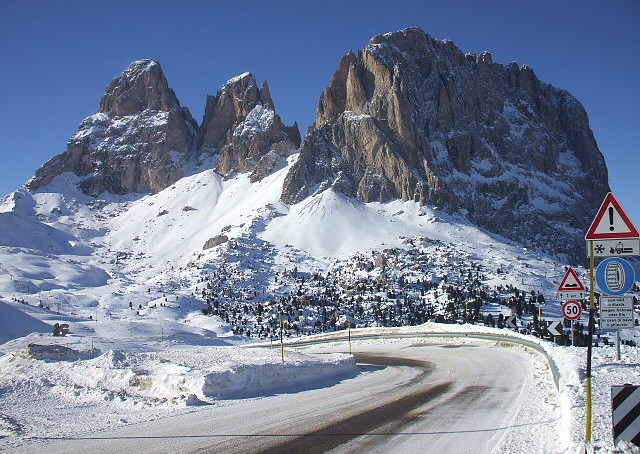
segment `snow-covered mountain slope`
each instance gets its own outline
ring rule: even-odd
[[[552,298],[564,272],[563,264],[473,226],[468,221],[413,202],[363,203],[329,188],[291,206],[280,201],[283,182],[298,156],[284,158],[274,173],[254,183],[248,173],[225,179],[211,169],[195,172],[154,195],[133,194],[89,196],[76,189],[79,177],[66,172],[38,191],[19,190],[5,198],[0,207],[4,235],[0,237],[0,363],[0,382],[6,394],[0,409],[0,449],[19,447],[34,436],[76,436],[86,429],[119,426],[185,413],[230,397],[254,397],[330,385],[359,373],[348,355],[315,357],[286,351],[286,365],[281,365],[278,349],[257,350],[235,347],[249,339],[274,340],[282,316],[284,336],[345,329],[348,325],[362,327],[417,325],[429,321],[466,321],[504,326],[503,317],[521,311],[517,324],[522,331],[535,330],[537,311],[543,309],[545,318],[558,318],[559,304]],[[572,422],[584,406],[578,373],[583,350],[575,347],[556,354],[569,359],[563,364],[562,423],[571,428],[571,436],[560,443],[568,453],[580,440],[582,425]],[[634,368],[610,366],[611,349],[598,349],[594,365],[602,379],[595,384],[597,446],[605,446],[607,389],[616,380],[627,380]],[[492,328],[427,323],[418,329],[501,332]],[[55,323],[68,323],[71,333],[62,339],[46,332]],[[76,408],[72,414],[51,416],[49,408]],[[550,383],[548,372],[540,371],[533,382]],[[627,360],[633,363],[638,355],[623,347]]]
[[[485,285],[515,285],[526,291],[534,290],[549,294],[564,272],[552,258],[532,253],[513,243],[480,230],[462,218],[453,217],[413,202],[363,203],[331,190],[321,192],[291,207],[278,200],[285,176],[298,156],[294,154],[282,162],[278,171],[253,184],[246,173],[226,180],[212,170],[204,170],[184,178],[157,194],[117,196],[105,193],[98,197],[90,197],[75,189],[76,176],[68,173],[58,177],[49,185],[37,191],[20,190],[7,197],[0,208],[5,235],[0,239],[3,272],[0,279],[0,294],[25,299],[51,307],[57,304],[82,316],[132,307],[148,307],[168,299],[191,304],[190,310],[203,309],[207,297],[197,285],[222,267],[236,267],[236,277],[246,285],[256,287],[256,302],[286,296],[296,289],[296,279],[285,282],[284,272],[296,268],[299,273],[329,273],[337,267],[348,266],[353,257],[392,250],[422,252],[432,257],[432,263],[425,272],[440,279],[448,272],[444,263],[462,259],[475,263],[483,270]]]

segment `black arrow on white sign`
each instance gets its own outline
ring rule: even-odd
[[[513,316],[509,316],[505,321],[505,325],[510,328],[515,329],[517,329],[517,327],[515,323],[516,316],[512,315]]]

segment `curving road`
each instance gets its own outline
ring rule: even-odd
[[[75,439],[25,446],[27,452],[43,451],[73,453],[100,452],[179,453],[440,453],[548,452],[549,444],[542,449],[535,437],[521,436],[543,428],[546,434],[556,422],[552,415],[530,414],[529,400],[549,398],[534,379],[533,356],[520,350],[481,343],[477,345],[437,344],[392,342],[355,345],[354,353],[363,372],[358,376],[330,387],[262,398],[226,402],[191,413],[101,433],[92,438]],[[316,352],[335,351],[317,347]],[[516,444],[508,442],[515,437],[519,437]]]

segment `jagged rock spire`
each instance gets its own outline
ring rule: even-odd
[[[266,80],[259,89],[254,75],[247,72],[229,80],[215,96],[208,96],[199,141],[199,154],[218,155],[217,171],[226,176],[235,172],[244,173],[251,172],[251,178],[255,181],[269,174],[279,161],[293,149],[299,148],[300,136],[297,125],[290,127],[285,126],[276,112]]]
[[[119,194],[132,193],[155,193],[165,188],[184,176],[184,166],[189,159],[197,136],[197,126],[187,109],[182,108],[173,91],[169,87],[159,63],[152,60],[140,60],[133,63],[108,86],[97,113],[85,119],[68,142],[66,151],[44,164],[27,184],[28,189],[36,190],[49,183],[58,175],[68,171],[85,178],[81,184],[81,190],[93,195],[106,191]]]
[[[180,104],[174,92],[169,86],[164,74],[158,62],[148,59],[142,59],[134,62],[118,77],[110,83],[100,103],[99,112],[114,116],[126,116],[136,114],[148,109],[167,112],[171,110],[180,108]]]

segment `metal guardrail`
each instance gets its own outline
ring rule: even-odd
[[[560,374],[558,366],[541,344],[514,336],[509,336],[508,333],[497,335],[487,333],[441,332],[399,332],[395,333],[391,332],[385,332],[376,334],[359,332],[351,330],[351,340],[374,340],[383,338],[400,339],[405,338],[409,339],[428,338],[457,338],[476,339],[520,345],[533,350],[541,354],[545,359],[549,367],[556,389],[559,390],[559,382]],[[345,331],[338,331],[329,334],[325,333],[312,338],[303,338],[289,339],[285,341],[285,345],[292,346],[308,346],[327,343],[344,342],[348,340],[348,333]],[[387,328],[384,330],[393,330],[393,328]]]

